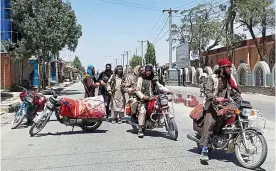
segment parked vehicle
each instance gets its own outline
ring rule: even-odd
[[[165,94],[159,94],[158,96],[154,97],[149,100],[148,105],[145,125],[145,129],[149,129],[162,128],[165,126],[167,131],[172,140],[177,140],[178,136],[178,131],[174,116],[172,115],[173,109],[170,109],[169,102],[173,101],[171,99],[169,100],[168,96]],[[133,129],[137,134],[139,126],[138,123],[138,119],[135,114],[131,116],[131,121],[129,122],[132,126]]]
[[[46,101],[46,97],[42,95],[35,92],[28,91],[26,88],[19,86],[17,87],[19,87],[23,89],[23,90],[19,95],[20,98],[22,102],[21,103],[19,108],[17,112],[15,113],[14,118],[11,123],[11,129],[15,129],[22,123],[25,118],[27,118],[28,123],[32,122],[33,118],[37,115],[37,112],[41,112],[44,109]]]
[[[56,117],[60,123],[65,125],[74,127],[76,126],[80,127],[84,130],[95,130],[100,127],[102,123],[102,119],[105,115],[104,100],[102,96],[90,97],[83,100],[75,100],[67,98],[62,98],[58,99],[57,93],[53,92],[53,96],[50,97],[42,114],[38,116],[34,119],[34,122],[29,131],[29,135],[33,136],[39,133],[46,125],[49,121],[54,112]]]
[[[222,115],[222,125],[217,123],[211,136],[209,144],[209,152],[213,150],[213,149],[218,150],[222,149],[231,152],[235,152],[236,157],[241,166],[250,169],[254,169],[260,167],[264,162],[267,156],[268,149],[266,140],[261,129],[265,128],[265,121],[262,117],[260,112],[252,108],[250,102],[244,101],[236,105],[234,101],[225,100],[224,102],[220,103],[213,103],[213,107],[217,112],[230,104],[234,104],[234,110],[224,110],[224,115]],[[189,134],[188,133],[187,138],[197,143],[198,148],[199,146],[199,151],[201,151],[199,144],[201,136],[202,126],[204,125],[199,126],[199,124],[194,121],[194,127],[195,135]],[[254,137],[259,140],[259,147],[254,141]],[[260,156],[256,158],[253,156],[260,151]],[[257,161],[250,161],[249,158],[252,157]],[[241,150],[244,149],[244,152]]]

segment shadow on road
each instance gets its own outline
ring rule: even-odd
[[[153,130],[146,130],[144,134],[144,136],[159,137],[165,138],[171,140],[171,139],[167,133]],[[129,132],[133,134],[138,134],[132,129],[128,130],[125,132]]]
[[[235,153],[227,153],[223,150],[214,150],[216,151],[209,152],[209,159],[212,160],[216,160],[224,162],[232,162],[236,165],[240,167],[242,166],[239,164],[237,159],[236,158]],[[194,149],[190,149],[187,151],[194,153],[198,153],[196,154],[200,155],[200,150],[197,148],[192,148]],[[260,171],[265,171],[265,169],[264,169],[260,167],[261,168],[254,169]],[[208,165],[208,162],[203,162],[205,163],[200,163],[203,165]]]
[[[69,131],[63,132],[49,133],[51,132],[45,133],[41,133],[33,137],[42,137],[51,135],[54,136],[69,135],[76,135],[81,134],[96,133],[105,133],[109,130],[89,130],[89,129],[85,131]]]

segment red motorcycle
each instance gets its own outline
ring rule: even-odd
[[[168,102],[171,101],[166,94],[159,94],[159,95],[150,99],[147,104],[147,112],[145,125],[145,129],[163,128],[165,126],[167,131],[172,140],[177,140],[178,136],[178,130],[174,117],[171,112],[170,106],[169,106]],[[138,133],[138,127],[139,127],[138,123],[138,119],[135,113],[131,117],[131,121],[128,123],[132,125],[133,130]]]
[[[248,169],[255,169],[261,166],[264,162],[267,156],[268,149],[266,140],[263,134],[263,130],[261,130],[265,128],[265,120],[262,115],[259,111],[252,108],[250,102],[246,101],[242,101],[238,104],[233,101],[225,99],[223,102],[216,102],[212,103],[213,106],[218,116],[217,122],[213,130],[214,130],[210,138],[209,143],[209,153],[213,150],[226,150],[231,153],[234,152],[238,161],[240,165]],[[204,119],[199,113],[203,111],[203,105],[199,105],[191,112],[190,116],[193,120],[193,128],[196,134],[187,134],[187,138],[197,143],[200,152],[201,151],[200,144],[200,140],[203,127]],[[255,124],[258,123],[263,123],[263,125]],[[260,141],[257,144],[256,141]],[[254,156],[258,154],[258,157]]]
[[[21,101],[22,101],[18,110],[15,114],[11,124],[11,129],[16,129],[23,121],[26,117],[28,123],[31,123],[37,114],[37,112],[40,112],[44,110],[44,108],[46,101],[46,97],[42,95],[35,92],[28,91],[26,88],[19,86],[17,87],[19,87],[23,89],[23,90],[19,95]]]

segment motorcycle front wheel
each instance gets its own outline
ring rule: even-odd
[[[43,115],[39,122],[35,123],[37,122],[33,123],[33,124],[30,129],[29,132],[30,136],[33,136],[38,134],[46,125],[49,120],[47,116],[48,115]]]
[[[25,115],[21,113],[22,114],[18,114],[20,115],[15,114],[14,118],[11,123],[11,129],[14,129],[18,128],[18,127],[23,121],[25,117]]]
[[[236,157],[240,165],[248,169],[254,169],[258,168],[263,164],[266,159],[268,150],[267,143],[265,137],[260,133],[254,130],[245,130],[244,132],[245,137],[241,134],[237,137],[236,141],[235,150]],[[261,153],[257,160],[252,162],[249,162],[249,158],[252,157],[255,159],[254,155],[259,152]],[[252,138],[258,139],[260,142],[258,148],[256,145],[253,141],[255,140]],[[246,149],[244,144],[244,140],[246,141],[248,148],[249,149]],[[240,152],[242,151],[242,148],[245,152],[244,153]],[[261,148],[260,146],[261,144]]]
[[[174,118],[171,118],[167,120],[166,129],[168,133],[172,140],[177,140],[178,136],[178,129]]]

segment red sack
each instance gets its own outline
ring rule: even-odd
[[[147,114],[150,115],[152,114],[155,106],[156,99],[152,99],[154,100],[150,100],[147,104]]]
[[[63,98],[62,100],[62,104],[60,110],[60,115],[64,117],[64,116],[72,118],[103,118],[105,115],[105,108],[103,96],[98,96],[94,97],[90,97],[83,99],[78,100],[74,100],[67,98]]]
[[[190,118],[196,121],[200,119],[203,115],[203,104],[200,104],[196,106],[191,112],[189,116],[190,116]]]

